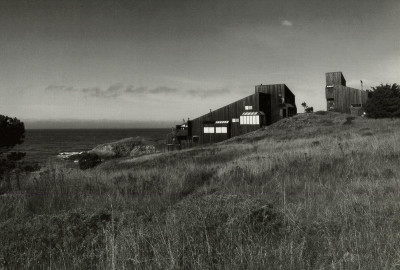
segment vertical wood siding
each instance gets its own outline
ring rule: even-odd
[[[252,106],[252,111],[259,111],[259,94],[253,94],[228,105],[197,118],[190,121],[192,129],[192,136],[200,136],[200,143],[211,143],[225,140],[226,139],[253,131],[259,129],[261,125],[242,125],[236,122],[232,123],[232,118],[239,118],[242,113],[246,111],[244,106]],[[217,121],[230,121],[230,127],[227,134],[204,134],[203,131],[204,125],[203,123],[208,121],[212,122]]]
[[[251,95],[230,104],[192,120],[188,121],[188,135],[187,139],[189,140],[194,136],[199,136],[199,144],[219,142],[233,137],[254,131],[265,125],[269,125],[281,119],[280,110],[284,108],[285,112],[290,109],[292,114],[296,113],[295,96],[285,84],[278,84],[276,85],[260,85],[255,87],[255,93]],[[232,122],[233,118],[239,119],[242,114],[246,111],[245,106],[252,106],[252,109],[247,111],[259,112],[261,112],[265,115],[260,115],[260,123],[256,124],[246,125],[239,122]],[[227,128],[228,132],[223,134],[219,133],[204,133],[204,126],[215,126],[215,121],[229,121]],[[172,141],[173,137],[173,134],[169,136],[167,141]]]
[[[335,86],[330,88],[326,88],[326,99],[333,99],[334,103],[334,111],[344,113],[351,114],[351,104],[362,104],[363,108],[368,98],[367,92],[362,90],[357,89],[343,86],[339,85],[335,85]],[[329,110],[329,106],[327,101],[327,110]]]
[[[342,73],[343,72],[329,72],[327,73],[326,74],[326,86],[337,85],[347,86],[346,85],[346,81]]]
[[[256,85],[255,88],[256,93],[259,92],[269,94],[271,97],[271,118],[270,122],[273,123],[278,121],[283,117],[279,114],[281,109],[286,109],[286,104],[293,106],[294,113],[298,113],[297,112],[295,101],[295,96],[285,84],[275,84],[271,85]],[[281,104],[279,101],[280,95],[283,99],[285,104]]]
[[[325,88],[325,93],[327,101],[327,110],[330,110],[330,102],[334,102],[334,107],[333,111],[344,113],[351,113],[351,104],[361,104],[363,108],[366,102],[367,102],[368,96],[367,92],[365,91],[349,87],[346,87],[346,81],[343,76],[342,72],[330,72],[326,74],[326,86],[334,86]]]

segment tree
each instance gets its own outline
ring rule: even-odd
[[[400,117],[400,86],[395,83],[391,85],[389,84],[382,85],[384,84],[372,88],[373,90],[368,92],[369,96],[365,108],[368,117],[375,118],[385,118]]]
[[[24,123],[17,119],[2,115],[0,115],[0,180],[5,180],[5,187],[0,181],[0,194],[11,189],[11,185],[10,180],[7,174],[18,166],[18,162],[25,156],[25,153],[17,152],[8,153],[15,145],[23,143],[24,139],[25,130]]]
[[[308,113],[312,113],[313,111],[313,107],[307,107],[306,109],[305,107],[305,112]]]
[[[23,143],[25,131],[24,123],[17,119],[2,115],[0,115],[0,155],[4,154],[16,145]]]
[[[307,102],[303,102],[301,105],[303,106],[306,113],[312,113],[313,111],[313,107],[308,107],[306,103]]]

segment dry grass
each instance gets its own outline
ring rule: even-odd
[[[317,115],[317,123],[299,129],[280,126],[217,145],[132,159],[121,159],[108,162],[93,170],[84,171],[68,168],[62,164],[49,164],[48,170],[36,178],[25,181],[23,192],[0,197],[0,241],[0,264],[3,268],[94,269],[399,269],[400,262],[400,121],[355,119],[350,125],[342,125],[331,116]]]

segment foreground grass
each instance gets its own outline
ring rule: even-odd
[[[61,164],[49,164],[48,170],[35,178],[27,179],[22,192],[0,197],[0,267],[14,269],[263,269],[399,269],[400,262],[400,121],[359,119],[346,126],[318,115],[326,123],[299,129],[271,128],[228,142],[207,147],[130,159],[115,160],[88,171],[80,171]]]

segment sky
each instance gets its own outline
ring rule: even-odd
[[[194,118],[254,93],[254,85],[285,83],[296,96],[298,111],[302,112],[301,102],[305,102],[316,110],[325,110],[325,72],[342,71],[348,86],[360,89],[360,80],[364,81],[364,90],[383,83],[400,83],[400,0],[283,0],[245,1],[191,0],[67,0],[0,0],[0,114],[16,117],[24,121],[27,128],[44,127],[58,127],[68,122],[68,127],[95,126],[99,124],[126,127],[167,127],[173,123],[181,123],[183,118]]]

